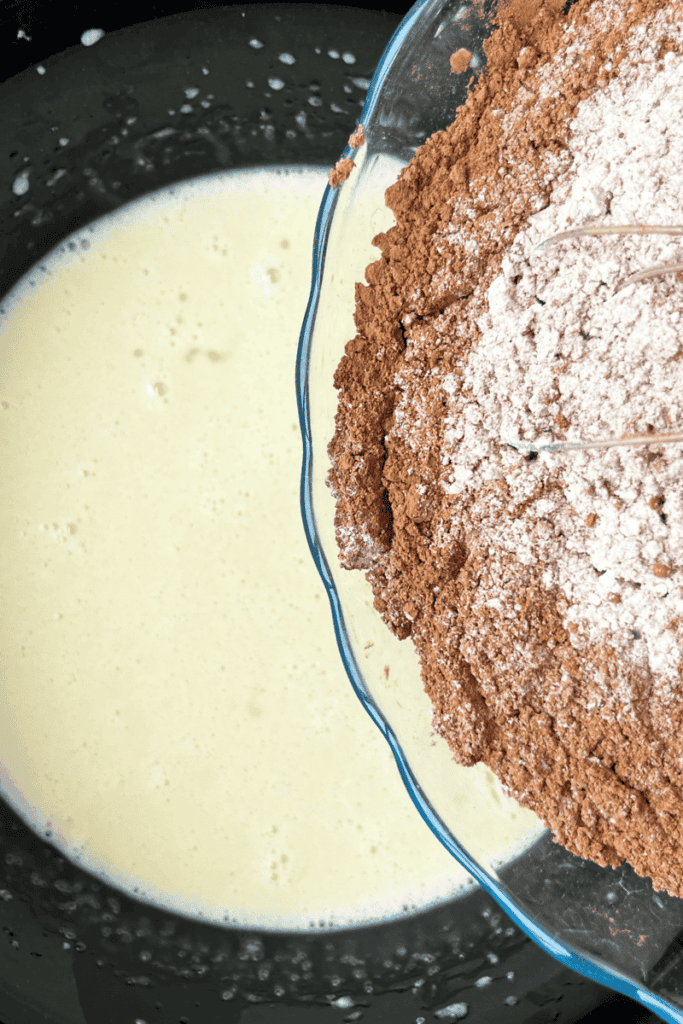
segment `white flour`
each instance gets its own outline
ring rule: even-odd
[[[580,104],[569,142],[573,163],[555,185],[549,207],[530,218],[528,228],[516,237],[488,294],[489,312],[478,322],[482,333],[461,378],[447,377],[450,427],[442,455],[447,493],[464,496],[488,480],[505,477],[516,505],[529,500],[524,515],[498,529],[497,543],[527,564],[547,563],[543,583],[564,593],[570,605],[564,621],[575,629],[572,642],[606,644],[659,677],[663,690],[677,682],[683,653],[672,624],[683,621],[683,444],[641,450],[629,448],[585,452],[543,453],[530,462],[500,441],[513,438],[558,440],[601,438],[683,426],[683,283],[674,274],[632,285],[614,295],[616,284],[641,267],[683,259],[682,239],[660,236],[580,238],[534,252],[536,244],[563,230],[585,224],[683,224],[683,59],[669,52],[657,65],[654,51],[648,64],[645,39],[635,50],[642,64],[624,62],[618,79]]]

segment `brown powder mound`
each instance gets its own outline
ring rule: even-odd
[[[464,48],[460,48],[450,56],[450,68],[452,73],[461,73],[467,70],[469,66],[472,57],[472,53],[468,50]]]
[[[328,178],[330,186],[334,188],[348,179],[355,165],[353,160],[346,158],[337,162],[334,168],[329,171]]]
[[[652,23],[664,10],[683,17],[683,0],[582,0],[563,15],[564,0],[515,0],[498,13],[496,29],[486,47],[487,71],[475,84],[453,125],[431,137],[385,195],[397,225],[374,240],[382,256],[366,270],[366,285],[356,285],[356,337],[348,343],[334,379],[340,394],[328,482],[336,498],[336,528],[342,566],[366,571],[378,610],[397,637],[412,639],[420,656],[424,685],[434,704],[434,724],[461,764],[487,763],[519,802],[535,811],[568,850],[607,866],[628,860],[639,874],[652,877],[655,887],[683,897],[683,701],[665,707],[653,695],[652,679],[639,666],[623,664],[609,647],[576,650],[563,623],[566,601],[542,583],[540,572],[489,541],[500,524],[525,513],[513,504],[504,482],[496,481],[464,499],[444,492],[440,455],[445,427],[444,376],[458,373],[480,333],[475,321],[486,310],[486,290],[499,271],[505,250],[530,216],[546,206],[553,182],[570,161],[565,144],[578,103],[618,74],[633,26]],[[444,273],[444,233],[451,222],[459,226],[461,245],[448,247],[448,274]],[[620,704],[618,682],[626,678],[633,701]],[[544,546],[543,524],[537,524],[534,544]],[[676,45],[663,36],[659,58]],[[502,597],[497,609],[487,599],[493,590]],[[571,42],[571,59],[561,60]]]
[[[365,142],[364,126],[360,123],[357,128],[349,137],[348,144],[350,148],[360,148]]]

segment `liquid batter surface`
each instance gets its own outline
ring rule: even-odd
[[[0,785],[22,815],[68,855],[113,883],[177,911],[252,927],[299,929],[346,926],[394,916],[450,898],[472,882],[418,816],[401,783],[389,748],[358,702],[339,659],[327,598],[306,545],[299,508],[300,444],[293,365],[309,287],[313,229],[326,178],[323,170],[301,168],[225,175],[185,183],[119,211],[70,239],[5,299],[0,312],[0,454],[5,492],[0,514]],[[529,830],[527,814],[503,796],[490,772],[479,768],[463,771],[462,814],[503,850]]]

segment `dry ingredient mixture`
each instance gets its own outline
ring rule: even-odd
[[[365,142],[364,124],[359,124],[354,132],[349,137],[348,144],[350,148],[356,149],[362,146]]]
[[[397,225],[374,240],[382,252],[356,290],[356,334],[334,375],[339,398],[329,480],[337,502],[336,527],[342,565],[367,572],[379,611],[396,636],[412,638],[420,657],[424,684],[434,704],[434,725],[462,764],[487,763],[517,800],[540,815],[567,849],[607,866],[626,860],[658,888],[683,897],[683,453],[681,443],[524,456],[505,441],[603,438],[665,430],[683,425],[683,279],[673,273],[614,290],[633,270],[682,258],[680,239],[663,235],[583,237],[538,249],[552,234],[584,224],[683,224],[683,0],[582,0],[563,15],[564,0],[517,0],[501,10],[487,48],[487,72],[473,86],[453,125],[430,138],[386,195]]]
[[[330,185],[333,189],[348,179],[353,169],[356,165],[354,161],[349,158],[344,158],[337,162],[334,168],[330,169],[328,176],[328,180]],[[349,136],[348,143],[349,147],[353,149],[359,149],[365,142],[364,126],[360,123],[352,134]]]
[[[460,48],[450,56],[450,67],[452,73],[462,73],[469,67],[472,56],[472,52],[464,48]]]
[[[348,179],[354,167],[356,166],[354,161],[349,158],[344,158],[336,163],[335,167],[331,169],[328,174],[328,180],[331,187],[335,188],[340,184]]]

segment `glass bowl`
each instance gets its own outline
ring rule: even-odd
[[[401,19],[378,9],[291,3],[209,7],[197,0],[139,0],[134,10],[93,0],[68,12],[46,0],[18,0],[0,7],[0,124],[6,145],[0,155],[6,187],[0,191],[0,297],[65,238],[119,206],[186,179],[228,171],[287,164],[329,167],[343,147],[364,102],[374,67]],[[122,1024],[184,1020],[191,1024],[336,1021],[358,1019],[406,1024],[468,1001],[468,1024],[486,1024],[504,1014],[511,1024],[537,1020],[538,1007],[562,999],[560,1024],[573,1022],[606,998],[604,987],[570,972],[527,939],[481,888],[422,912],[341,931],[287,932],[225,927],[166,911],[90,874],[37,834],[0,794],[0,1020],[5,1024]],[[211,99],[183,112],[177,101],[186,88],[200,84]],[[78,42],[82,31],[95,25],[107,29],[104,39],[88,49]],[[30,167],[30,190],[19,196],[10,187],[19,172]],[[630,1003],[611,1000],[630,1020]],[[294,65],[281,61],[283,51],[297,56]],[[269,78],[278,78],[283,86],[273,92]]]
[[[318,219],[314,248],[312,291],[301,335],[297,366],[297,386],[304,452],[301,492],[302,514],[311,552],[328,592],[340,653],[357,695],[393,751],[400,774],[417,809],[439,840],[525,931],[549,953],[573,969],[638,1000],[667,1021],[683,1023],[683,901],[654,891],[649,880],[638,877],[629,865],[607,869],[573,855],[555,843],[535,815],[521,808],[517,841],[493,858],[487,842],[480,839],[456,798],[460,786],[487,786],[485,773],[455,765],[444,740],[431,732],[431,706],[421,684],[418,658],[410,644],[397,641],[372,607],[372,592],[361,571],[346,571],[339,566],[334,530],[334,499],[325,481],[330,466],[326,448],[333,435],[337,396],[332,379],[347,341],[354,336],[354,283],[363,281],[364,268],[379,255],[370,240],[394,222],[384,203],[384,192],[428,136],[451,123],[467,92],[467,76],[448,74],[448,56],[462,46],[473,54],[470,66],[476,77],[486,65],[483,44],[490,33],[495,0],[419,0],[406,16],[387,47],[372,80],[360,120],[365,129],[366,144],[356,151],[346,148],[343,157],[353,157],[356,167],[347,182],[325,192]]]

